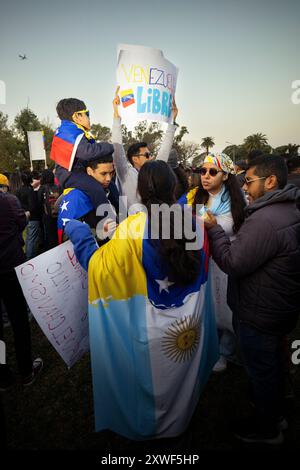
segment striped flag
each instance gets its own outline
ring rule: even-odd
[[[197,404],[201,392],[219,356],[217,332],[211,305],[211,291],[208,285],[208,245],[205,232],[201,251],[202,267],[196,280],[188,286],[178,285],[168,277],[168,271],[161,261],[157,248],[145,235],[148,231],[146,214],[139,213],[129,217],[120,224],[111,241],[93,253],[88,265],[89,301],[89,320],[96,430],[109,429],[128,438],[137,440],[161,437],[172,437],[180,434],[186,429]],[[84,252],[79,242],[80,232],[78,226],[71,237],[79,262]],[[97,249],[91,240],[87,249]],[[128,236],[134,230],[135,236]]]
[[[121,100],[123,107],[125,108],[135,103],[134,94],[133,90],[131,89],[127,89],[129,90],[124,90],[120,92]]]
[[[53,138],[51,150],[50,154],[50,158],[56,162],[59,165],[70,171],[71,171],[77,149],[78,146],[81,140],[84,135],[84,131],[76,126],[76,124],[70,121],[63,120],[60,127],[57,129]]]

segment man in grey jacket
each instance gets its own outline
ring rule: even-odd
[[[128,210],[131,206],[136,205],[128,213],[133,213],[138,211],[140,202],[137,192],[137,187],[138,173],[143,164],[153,158],[145,142],[135,143],[129,148],[127,154],[128,158],[127,160],[122,142],[121,119],[119,115],[118,108],[120,101],[117,88],[114,100],[113,101],[114,117],[112,131],[112,140],[114,147],[114,155],[113,155],[117,178],[118,188],[121,195],[127,197]],[[174,136],[177,125],[175,122],[178,112],[175,102],[173,102],[172,112],[173,116],[173,121],[169,124],[158,154],[157,159],[167,162],[173,144]]]
[[[250,204],[246,209],[246,218],[235,239],[231,242],[212,215],[206,225],[208,232],[213,259],[223,271],[229,275],[228,292],[228,303],[233,312],[234,327],[238,336],[246,370],[250,380],[253,401],[255,406],[255,415],[244,421],[237,423],[234,429],[235,436],[246,442],[277,444],[283,442],[282,425],[285,372],[284,336],[295,328],[300,310],[300,214],[296,207],[296,201],[300,195],[299,189],[287,183],[287,165],[282,157],[270,155],[263,155],[252,161],[246,173],[244,188],[248,195]]]

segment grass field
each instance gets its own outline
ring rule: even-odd
[[[128,452],[168,449],[175,448],[185,450],[193,449],[198,451],[215,449],[226,450],[242,448],[229,431],[229,423],[232,419],[247,415],[251,408],[247,400],[247,379],[242,368],[231,364],[225,373],[212,375],[202,395],[187,434],[175,440],[135,443],[108,431],[98,433],[94,433],[91,374],[89,353],[85,356],[69,371],[47,340],[34,320],[31,320],[32,338],[34,357],[41,356],[44,361],[44,368],[37,380],[33,385],[24,390],[17,384],[9,391],[1,394],[6,417],[8,449],[52,450],[59,449],[95,450],[102,452],[126,450]],[[293,376],[295,399],[288,404],[287,415],[290,420],[290,425],[283,448],[288,449],[296,449],[300,447],[300,365],[293,368]],[[10,328],[5,328],[8,356],[8,361],[15,370],[13,340]],[[300,327],[292,334],[291,339],[300,339]]]

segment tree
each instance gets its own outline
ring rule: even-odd
[[[30,168],[30,162],[29,153],[27,131],[37,131],[42,130],[42,126],[36,115],[29,108],[25,108],[15,117],[14,124],[14,128],[16,136],[21,143],[20,147],[20,151],[23,156],[24,162],[22,162],[22,166],[24,165]]]
[[[195,156],[192,161],[192,167],[195,168],[196,168],[202,165],[207,154],[206,155],[206,151]]]
[[[181,126],[177,135],[175,135],[174,140],[174,145],[180,145],[181,141],[182,143],[183,137],[187,134],[189,134],[189,132],[186,126]]]
[[[213,137],[206,137],[202,139],[201,147],[206,149],[206,153],[209,154],[209,148],[213,147],[215,144]]]
[[[121,125],[122,135],[122,139],[123,145],[126,151],[128,150],[129,146],[133,144],[134,142],[133,134],[132,131],[129,131],[124,123]]]
[[[111,131],[109,127],[103,126],[100,124],[93,124],[91,127],[91,132],[94,137],[96,141],[105,142],[110,141],[111,137]]]
[[[234,162],[236,162],[240,160],[245,160],[247,157],[247,152],[244,146],[242,145],[231,145],[224,148],[224,150],[222,152],[229,156]]]
[[[41,130],[42,130],[44,135],[44,142],[46,154],[47,167],[55,165],[54,164],[53,160],[50,160],[50,154],[52,142],[54,134],[54,129],[48,119],[47,121],[42,122],[40,131]]]
[[[163,132],[161,128],[159,123],[153,122],[141,121],[134,127],[133,131],[129,131],[126,126],[127,125],[122,124],[122,134],[123,144],[126,152],[131,144],[138,142],[145,142],[151,151],[156,154],[158,150],[162,140]]]
[[[184,166],[191,165],[199,155],[200,149],[200,145],[196,143],[189,141],[184,141],[186,142],[181,142],[179,146],[178,147],[178,163],[180,163],[184,165]]]
[[[41,130],[41,124],[38,118],[33,111],[32,112],[29,108],[25,108],[15,117],[14,124],[15,130],[17,135],[20,139],[25,140],[27,139],[27,131],[36,131]]]
[[[300,145],[294,144],[287,144],[289,145],[285,145],[275,148],[273,152],[281,155],[288,159],[292,157],[298,156],[298,150],[300,146]]]
[[[254,150],[258,149],[263,151],[267,151],[271,148],[268,144],[268,141],[266,135],[261,133],[258,133],[250,135],[244,139],[244,144],[243,142],[244,147],[247,152],[248,153]]]
[[[133,137],[136,142],[141,141],[146,142],[148,146],[155,155],[158,150],[162,140],[163,132],[159,123],[157,122],[152,122],[148,123],[145,121],[141,121],[138,125],[134,127]]]
[[[22,168],[23,157],[20,151],[20,146],[22,143],[19,139],[14,136],[13,131],[9,128],[7,122],[9,117],[1,112],[0,113],[0,171],[6,171],[13,172],[18,167]]]

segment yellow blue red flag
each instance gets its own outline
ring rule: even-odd
[[[158,254],[157,245],[147,238],[147,216],[142,212],[129,217],[120,224],[111,241],[98,249],[88,227],[77,221],[68,222],[66,232],[73,243],[77,258],[84,268],[88,270],[89,296],[89,321],[96,431],[108,429],[134,440],[176,436],[183,432],[189,423],[203,388],[218,357],[218,341],[214,317],[211,311],[210,290],[207,286],[208,245],[205,236],[201,251],[202,267],[194,283],[186,286],[178,285],[169,278],[167,269]]]

